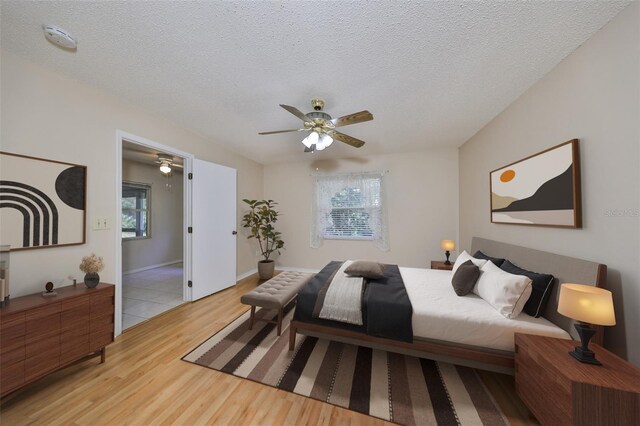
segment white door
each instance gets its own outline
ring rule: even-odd
[[[196,300],[229,287],[236,284],[236,170],[231,168],[196,159],[193,160],[192,197],[192,300]]]

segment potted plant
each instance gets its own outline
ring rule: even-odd
[[[96,255],[97,254],[92,253],[91,255],[83,257],[79,269],[83,272],[85,272],[84,280],[85,284],[88,288],[95,288],[98,284],[100,280],[98,273],[103,270],[104,266],[103,258]]]
[[[254,200],[242,199],[251,209],[242,217],[242,226],[249,229],[250,234],[248,238],[256,238],[259,244],[261,254],[264,259],[258,262],[258,272],[261,280],[269,279],[273,276],[275,261],[269,257],[275,252],[279,253],[284,246],[284,242],[280,237],[282,233],[275,231],[274,224],[278,218],[279,213],[273,207],[278,204],[272,200]]]

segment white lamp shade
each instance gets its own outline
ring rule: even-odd
[[[163,163],[160,167],[160,171],[163,173],[167,174],[171,172],[171,169],[169,165],[165,163]]]
[[[314,131],[312,131],[302,142],[307,148],[311,148],[311,146],[318,143],[319,137],[318,133]]]
[[[323,134],[320,138],[320,142],[324,147],[325,148],[329,147],[333,142],[333,138],[326,134]]]
[[[596,287],[587,285],[569,283],[561,284],[558,307],[558,312],[563,315],[576,320],[591,324],[611,326],[616,324],[612,295],[610,291]]]
[[[455,248],[455,242],[452,240],[442,240],[440,246],[441,246],[441,250],[446,251],[453,251]]]

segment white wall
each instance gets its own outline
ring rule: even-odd
[[[282,213],[276,228],[282,232],[286,249],[276,261],[279,266],[319,269],[331,260],[368,259],[414,267],[429,267],[431,259],[444,260],[444,255],[439,249],[440,239],[457,239],[458,203],[458,187],[457,150],[451,148],[409,153],[360,157],[342,160],[315,161],[266,165],[264,169],[264,197],[279,202],[278,210]],[[388,170],[387,181],[390,251],[382,252],[370,241],[326,240],[319,249],[310,248],[311,202],[313,187],[312,172],[338,173]]]
[[[605,345],[640,366],[640,166],[640,54],[640,6],[635,2],[627,8],[461,147],[460,157],[460,235],[462,243],[469,249],[471,237],[475,235],[604,263],[609,267],[608,286],[613,292],[618,325],[606,329]],[[573,138],[580,138],[583,205],[583,230],[491,224],[489,214],[489,171]]]
[[[123,160],[123,180],[132,182],[147,184],[151,186],[150,204],[151,208],[150,227],[150,238],[123,240],[122,245],[122,267],[123,273],[161,264],[183,260],[183,174],[177,171],[173,172],[169,181],[172,189],[166,190],[167,178],[159,171],[158,167],[132,161]]]
[[[1,148],[5,151],[86,165],[88,169],[88,224],[97,216],[108,216],[113,224],[116,199],[116,130],[120,130],[194,154],[198,158],[238,169],[238,198],[262,198],[262,165],[236,154],[212,141],[173,124],[165,118],[151,114],[105,92],[29,62],[12,53],[2,50],[1,55]],[[12,253],[11,261],[12,297],[41,291],[47,281],[52,281],[58,286],[71,283],[65,278],[70,274],[81,279],[82,273],[77,269],[83,255],[93,252],[105,258],[106,269],[100,275],[107,283],[115,280],[115,244],[121,242],[113,228],[107,231],[93,231],[88,225],[86,245],[25,251]],[[237,254],[237,275],[255,268],[256,259],[249,241],[238,239]]]

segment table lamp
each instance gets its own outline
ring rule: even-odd
[[[594,352],[588,349],[589,342],[596,331],[589,325],[591,324],[611,326],[616,324],[611,292],[594,286],[570,283],[561,284],[558,307],[558,312],[563,315],[578,321],[575,326],[581,341],[581,347],[576,346],[574,351],[568,353],[583,363],[602,365],[595,357]]]
[[[442,240],[441,243],[441,249],[446,252],[445,253],[446,257],[446,261],[443,263],[446,265],[451,265],[451,263],[449,259],[450,253],[451,250],[452,252],[455,248],[455,244],[453,240]]]

